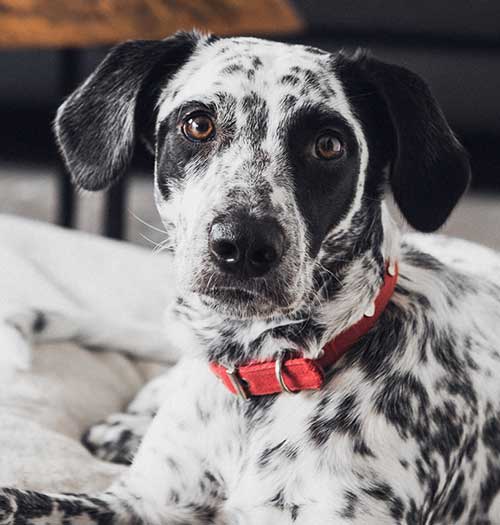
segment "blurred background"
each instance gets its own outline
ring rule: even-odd
[[[201,28],[223,35],[238,34],[260,36],[292,42],[311,44],[329,50],[367,46],[380,58],[407,66],[426,79],[457,134],[470,152],[474,177],[472,188],[447,225],[445,231],[500,249],[500,2],[496,0],[422,0],[415,2],[365,0],[0,0],[0,211],[53,222],[151,246],[162,238],[161,233],[148,226],[160,226],[152,200],[152,161],[139,146],[128,179],[105,194],[74,194],[67,175],[59,161],[51,130],[51,124],[58,104],[95,66],[113,43],[132,38],[161,38],[179,29]]]

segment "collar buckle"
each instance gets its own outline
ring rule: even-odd
[[[325,371],[342,357],[357,341],[371,330],[390,301],[396,285],[398,276],[398,265],[396,260],[391,260],[387,262],[384,281],[375,299],[363,316],[354,324],[337,335],[323,347],[321,354],[314,359],[303,357],[295,357],[292,350],[281,351],[274,360],[251,362],[238,367],[233,366],[229,368],[214,362],[209,364],[212,371],[222,382],[230,392],[247,401],[252,397],[276,394],[283,392],[294,394],[305,390],[317,390],[322,387],[325,381]]]
[[[237,369],[233,367],[232,369],[227,368],[226,373],[237,395],[244,400],[248,402],[249,396],[246,391],[245,385],[244,385],[242,380],[239,376]]]
[[[293,394],[294,392],[288,388],[284,380],[283,375],[283,363],[285,359],[289,352],[284,352],[279,354],[275,362],[275,372],[276,378],[280,386],[282,392],[290,393]]]

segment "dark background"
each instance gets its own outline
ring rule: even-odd
[[[290,0],[305,25],[299,33],[276,36],[262,35],[291,42],[310,44],[329,50],[366,47],[379,57],[408,67],[426,79],[455,131],[470,153],[473,170],[472,205],[457,216],[461,227],[452,226],[451,233],[487,242],[496,235],[493,246],[500,244],[500,234],[496,224],[488,224],[489,233],[483,237],[480,232],[487,217],[498,223],[498,201],[491,198],[500,192],[500,1],[483,0],[469,1],[422,0],[418,2],[343,0]],[[58,174],[58,157],[51,130],[51,124],[56,108],[70,88],[87,76],[108,50],[103,46],[74,49],[24,49],[0,50],[0,178],[14,166]],[[126,235],[125,212],[130,197],[122,186],[108,196],[102,214],[104,226],[100,229],[109,235],[118,237]],[[143,180],[135,176],[150,172],[151,160],[139,147],[134,164],[133,181]],[[66,220],[61,220],[61,197],[69,188],[56,190],[54,219],[64,224]],[[0,201],[0,212],[11,194]],[[6,210],[17,213],[17,203]],[[28,212],[28,216],[40,216],[39,212]],[[478,191],[482,200],[473,198]],[[474,227],[469,234],[469,221]]]

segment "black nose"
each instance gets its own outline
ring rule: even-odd
[[[209,236],[209,246],[212,256],[223,271],[236,274],[243,278],[258,277],[262,276],[278,265],[283,255],[284,247],[284,235],[282,229],[275,219],[259,219],[248,217],[228,218],[216,219],[212,224]]]

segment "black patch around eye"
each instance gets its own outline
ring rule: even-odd
[[[208,104],[192,101],[184,104],[174,110],[160,123],[157,134],[157,163],[158,185],[160,191],[165,200],[169,197],[172,183],[183,179],[186,163],[197,154],[201,160],[207,160],[217,145],[217,140],[200,143],[191,142],[184,137],[181,130],[182,123],[189,115],[198,111],[216,115],[216,105],[212,103]]]
[[[215,116],[217,112],[217,109],[214,103],[205,103],[194,101],[190,101],[181,105],[175,112],[175,116],[176,124],[180,124],[185,118],[191,114],[198,113],[207,113]]]
[[[346,214],[354,196],[356,184],[359,174],[359,158],[357,142],[352,130],[341,114],[322,107],[305,107],[298,111],[288,123],[284,124],[280,132],[287,137],[287,154],[294,180],[297,202],[308,227],[311,241],[310,250],[312,257],[316,256],[326,234]],[[336,131],[345,143],[346,153],[341,159],[329,163],[314,158],[312,154],[313,146],[318,136],[324,130]]]
[[[383,170],[394,156],[395,144],[393,134],[393,126],[381,104],[373,104],[374,88],[359,70],[352,67],[339,55],[334,63],[335,71],[342,84],[346,96],[357,118],[362,126],[365,138],[368,144],[369,156],[369,163],[366,181],[366,194],[372,199],[378,199],[382,195],[384,179],[382,175]]]
[[[195,155],[203,162],[208,162],[215,152],[227,147],[234,136],[236,131],[236,110],[237,104],[234,96],[219,90],[214,95],[212,101],[203,103],[198,101],[189,101],[174,109],[163,120],[160,124],[157,133],[157,165],[158,187],[163,197],[167,200],[173,186],[177,186],[179,181],[184,178],[186,165]],[[191,143],[182,136],[181,124],[186,117],[198,111],[212,115],[216,128],[214,139],[203,143]]]

